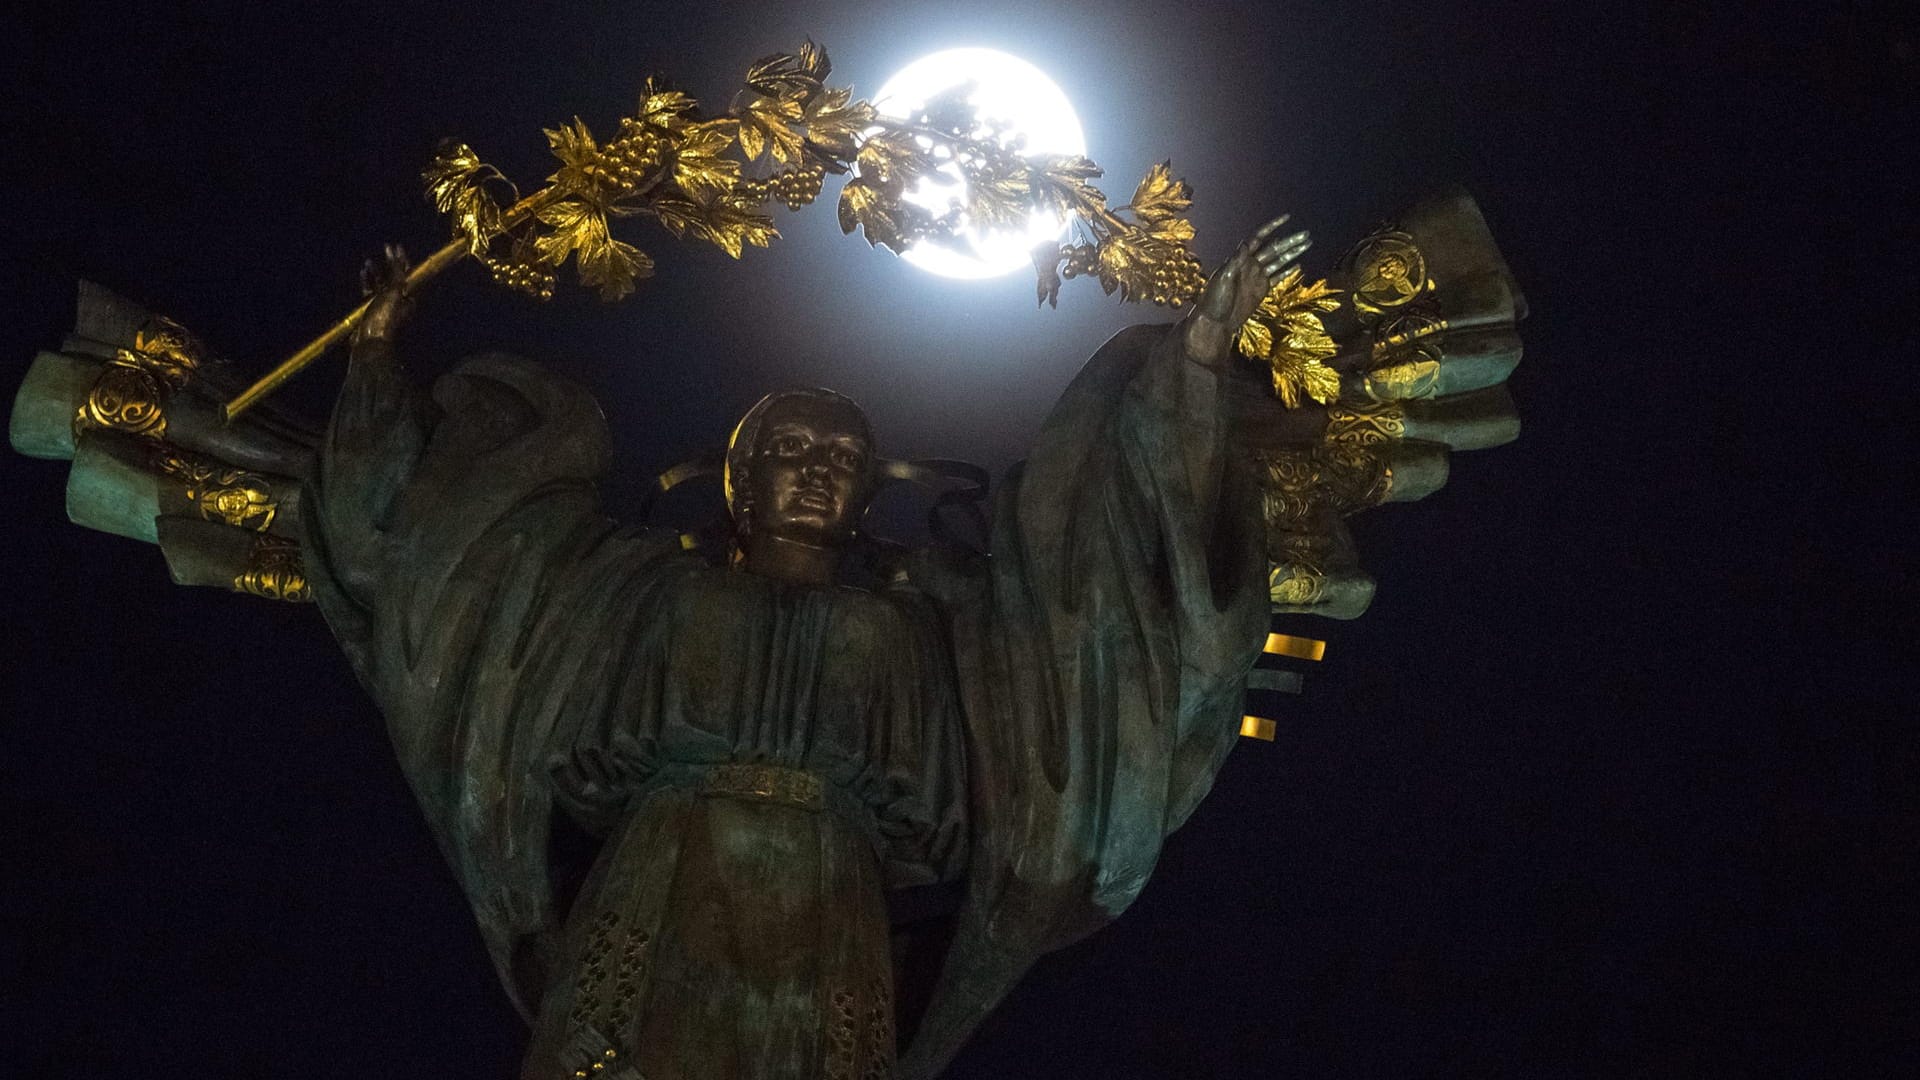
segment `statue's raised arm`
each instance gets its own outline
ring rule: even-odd
[[[1518,428],[1501,383],[1520,356],[1512,324],[1525,310],[1470,198],[1456,193],[1422,204],[1354,247],[1325,282],[1306,283],[1291,265],[1308,247],[1304,233],[1276,239],[1284,217],[1261,229],[1215,272],[1194,308],[1180,323],[1124,330],[1097,352],[1064,393],[1026,461],[997,498],[990,568],[930,568],[924,577],[951,617],[967,732],[972,844],[965,901],[934,999],[901,1067],[905,1077],[931,1077],[1041,953],[1067,945],[1121,914],[1149,879],[1165,838],[1194,811],[1244,726],[1246,697],[1274,612],[1357,616],[1372,593],[1339,518],[1382,502],[1421,498],[1445,482],[1447,450],[1504,443]],[[1269,381],[1235,352],[1269,361]]]
[[[552,972],[560,916],[552,898],[547,847],[560,787],[548,765],[567,688],[596,657],[571,648],[566,629],[614,618],[606,609],[619,584],[655,577],[675,562],[680,548],[670,531],[624,528],[603,512],[595,486],[611,455],[604,418],[586,391],[513,357],[488,355],[467,360],[426,388],[411,381],[393,339],[407,307],[405,260],[390,248],[386,264],[369,264],[369,310],[353,335],[348,371],[321,440],[305,495],[303,547],[315,598],[360,679],[384,714],[401,766],[469,900],[505,983],[524,1011],[535,1011]],[[579,777],[567,796],[591,800],[597,792],[590,780]]]
[[[1095,354],[1062,396],[1026,463],[1009,478],[996,505],[990,570],[969,578],[928,574],[951,616],[968,734],[974,844],[966,898],[940,986],[903,1067],[907,1076],[932,1076],[1039,954],[1068,944],[1121,914],[1147,882],[1165,835],[1180,825],[1200,799],[1239,732],[1248,672],[1260,654],[1270,616],[1258,486],[1233,448],[1232,336],[1309,244],[1304,232],[1276,239],[1283,217],[1265,226],[1216,271],[1193,310],[1179,323],[1125,330]]]

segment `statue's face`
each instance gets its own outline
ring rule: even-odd
[[[796,396],[778,400],[769,406],[761,424],[751,460],[749,485],[753,531],[816,546],[838,545],[850,538],[867,501],[872,454],[864,416],[848,402]]]

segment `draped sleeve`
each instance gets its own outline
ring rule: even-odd
[[[1198,805],[1238,734],[1246,676],[1259,654],[1269,614],[1256,489],[1231,454],[1223,375],[1187,361],[1175,327],[1137,327],[1115,336],[1089,361],[1059,401],[1025,465],[1014,472],[996,502],[990,559],[962,562],[930,560],[921,576],[948,610],[967,727],[973,850],[957,932],[927,1013],[902,1065],[904,1076],[935,1076],[972,1029],[1040,955],[1076,940],[1119,915],[1139,893],[1155,865],[1163,840]]]
[[[610,458],[610,441],[599,409],[585,390],[510,356],[473,358],[434,384],[430,398],[411,389],[381,342],[357,347],[309,484],[304,544],[318,603],[361,680],[384,713],[400,764],[473,909],[503,981],[523,1012],[532,1012],[547,978],[557,915],[549,881],[547,843],[555,795],[548,757],[560,724],[581,722],[563,712],[569,686],[593,680],[593,655],[572,647],[584,638],[607,640],[645,618],[661,580],[686,562],[672,533],[621,528],[601,512],[594,484]]]

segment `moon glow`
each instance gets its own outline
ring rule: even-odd
[[[930,54],[910,63],[885,82],[873,101],[880,115],[893,119],[907,119],[938,94],[970,81],[976,88],[968,98],[987,133],[1002,140],[1024,137],[1023,154],[1085,155],[1085,139],[1077,116],[1063,90],[1035,65],[1007,53],[985,48],[956,48]],[[977,279],[996,277],[1031,265],[1029,251],[1036,243],[1061,236],[1066,220],[1052,211],[1034,211],[1024,229],[982,230],[966,223],[950,243],[923,241],[909,248],[902,257],[918,267],[946,277]],[[939,214],[965,195],[965,180],[951,163],[937,176],[925,178],[906,194],[906,200]]]

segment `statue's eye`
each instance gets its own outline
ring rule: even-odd
[[[805,451],[805,440],[795,434],[788,433],[775,436],[772,445],[772,449],[775,454],[781,456],[795,456]]]
[[[853,471],[857,471],[863,463],[863,457],[860,451],[851,447],[842,446],[834,448],[831,456],[833,463],[838,467]]]

